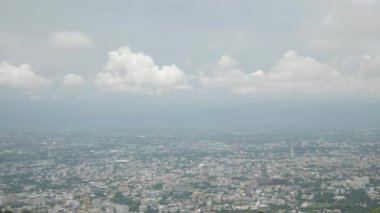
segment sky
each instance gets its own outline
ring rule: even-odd
[[[162,127],[226,127],[230,128],[289,127],[326,127],[359,126],[378,127],[380,123],[379,103],[380,98],[380,0],[325,0],[315,1],[293,0],[242,0],[232,1],[222,0],[182,1],[174,0],[152,1],[107,1],[95,0],[76,1],[72,0],[58,1],[37,0],[31,1],[14,0],[10,1],[0,0],[0,124],[2,128],[99,126],[151,128]]]

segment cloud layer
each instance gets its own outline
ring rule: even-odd
[[[308,43],[313,50],[323,52],[328,51],[335,54],[351,54],[360,53],[364,51],[380,51],[380,46],[378,40],[380,33],[380,13],[378,13],[380,6],[380,2],[371,0],[339,0],[335,1],[323,1],[327,11],[324,19],[317,22],[308,23],[303,30],[304,35]]]
[[[378,96],[380,92],[380,55],[363,55],[360,59],[356,72],[350,73],[343,72],[326,63],[321,62],[311,56],[302,56],[290,49],[267,70],[244,71],[239,68],[237,60],[227,55],[223,55],[210,69],[195,75],[188,75],[174,64],[161,67],[154,62],[153,58],[141,52],[137,53],[131,51],[130,47],[122,47],[117,50],[108,52],[108,60],[103,72],[97,73],[92,82],[100,91],[152,94],[160,94],[170,91],[184,91],[188,90],[199,91],[221,91],[233,93],[241,93],[257,95],[321,95],[325,96],[340,95],[365,95]],[[36,88],[49,85],[53,88],[55,83],[60,82],[62,89],[69,88],[79,88],[86,83],[81,75],[73,73],[66,74],[59,81],[47,78],[38,74],[27,64],[16,66],[5,61],[0,64],[0,87],[11,88]]]
[[[91,47],[94,45],[93,44],[89,36],[81,32],[75,31],[58,31],[60,32],[55,32],[51,33],[49,39],[52,45],[57,48],[66,49],[78,49]]]

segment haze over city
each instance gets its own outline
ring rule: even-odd
[[[276,213],[380,213],[380,0],[280,0],[197,0],[193,1],[163,0],[116,1],[86,0],[46,1],[0,0],[0,213],[225,213],[229,212]]]

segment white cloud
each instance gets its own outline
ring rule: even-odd
[[[264,75],[263,71],[259,70],[250,74],[245,73],[237,67],[237,63],[235,59],[227,55],[223,55],[219,60],[214,68],[213,72],[209,75],[202,73],[199,79],[201,85],[206,88],[218,88],[231,90],[233,92],[240,92],[244,91],[245,92],[254,90],[254,83],[255,79],[260,77]]]
[[[326,95],[333,93],[346,93],[345,88],[347,85],[343,82],[347,82],[349,78],[325,63],[322,63],[311,57],[299,56],[295,51],[291,50],[284,54],[284,56],[276,63],[273,66],[267,74],[259,84],[260,86],[258,92],[266,93],[289,94],[322,94]]]
[[[211,88],[226,89],[234,93],[274,94],[275,95],[287,94],[310,95],[330,95],[357,94],[376,95],[380,90],[380,78],[361,78],[360,75],[349,75],[343,74],[327,64],[322,63],[311,57],[300,56],[294,51],[290,50],[277,62],[272,67],[269,71],[265,72],[260,70],[250,73],[244,72],[236,67],[237,63],[235,59],[224,55],[217,63],[213,72],[207,75],[202,73],[199,79],[202,86],[206,88]],[[362,61],[361,72],[370,72],[371,76],[379,74],[380,61],[378,57],[374,58],[371,56],[365,56]]]
[[[273,66],[269,74],[269,75],[272,80],[289,81],[323,81],[336,79],[340,77],[340,73],[331,67],[326,64],[319,62],[313,58],[309,57],[304,57],[300,56],[294,51],[290,50],[284,54],[283,58]]]
[[[219,60],[217,64],[220,69],[229,70],[229,69],[233,69],[237,64],[236,60],[233,58],[229,56],[225,55],[223,55]]]
[[[259,77],[264,76],[264,72],[262,70],[258,70],[250,74],[250,76],[255,77]]]
[[[156,93],[160,93],[167,90],[180,90],[189,89],[185,73],[175,65],[164,66],[161,68],[157,65],[151,57],[146,55],[143,53],[135,53],[131,51],[129,47],[122,47],[116,51],[110,51],[108,54],[108,61],[104,72],[97,73],[95,83],[99,88],[111,91],[124,91],[135,92]]]
[[[77,87],[82,86],[85,82],[83,78],[79,75],[69,73],[71,74],[66,74],[63,79],[62,83],[64,87]]]
[[[34,88],[46,85],[48,84],[48,80],[41,76],[35,73],[32,69],[28,64],[22,64],[19,66],[14,66],[9,63],[5,61],[0,64],[0,87],[4,87],[25,88]]]
[[[52,45],[58,48],[67,49],[76,49],[92,47],[94,45],[93,44],[89,36],[81,32],[75,31],[60,31],[58,32],[54,32],[50,34],[50,38],[49,39]]]

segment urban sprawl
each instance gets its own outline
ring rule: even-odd
[[[115,130],[111,131],[51,131],[47,132],[31,131],[20,132],[4,131],[0,134],[0,209],[16,212],[98,212],[113,213],[136,212],[291,212],[318,212],[323,213],[368,212],[372,209],[380,206],[380,129],[354,129],[344,130],[265,131],[252,133],[248,131],[210,130],[144,131],[140,130],[128,131]]]

